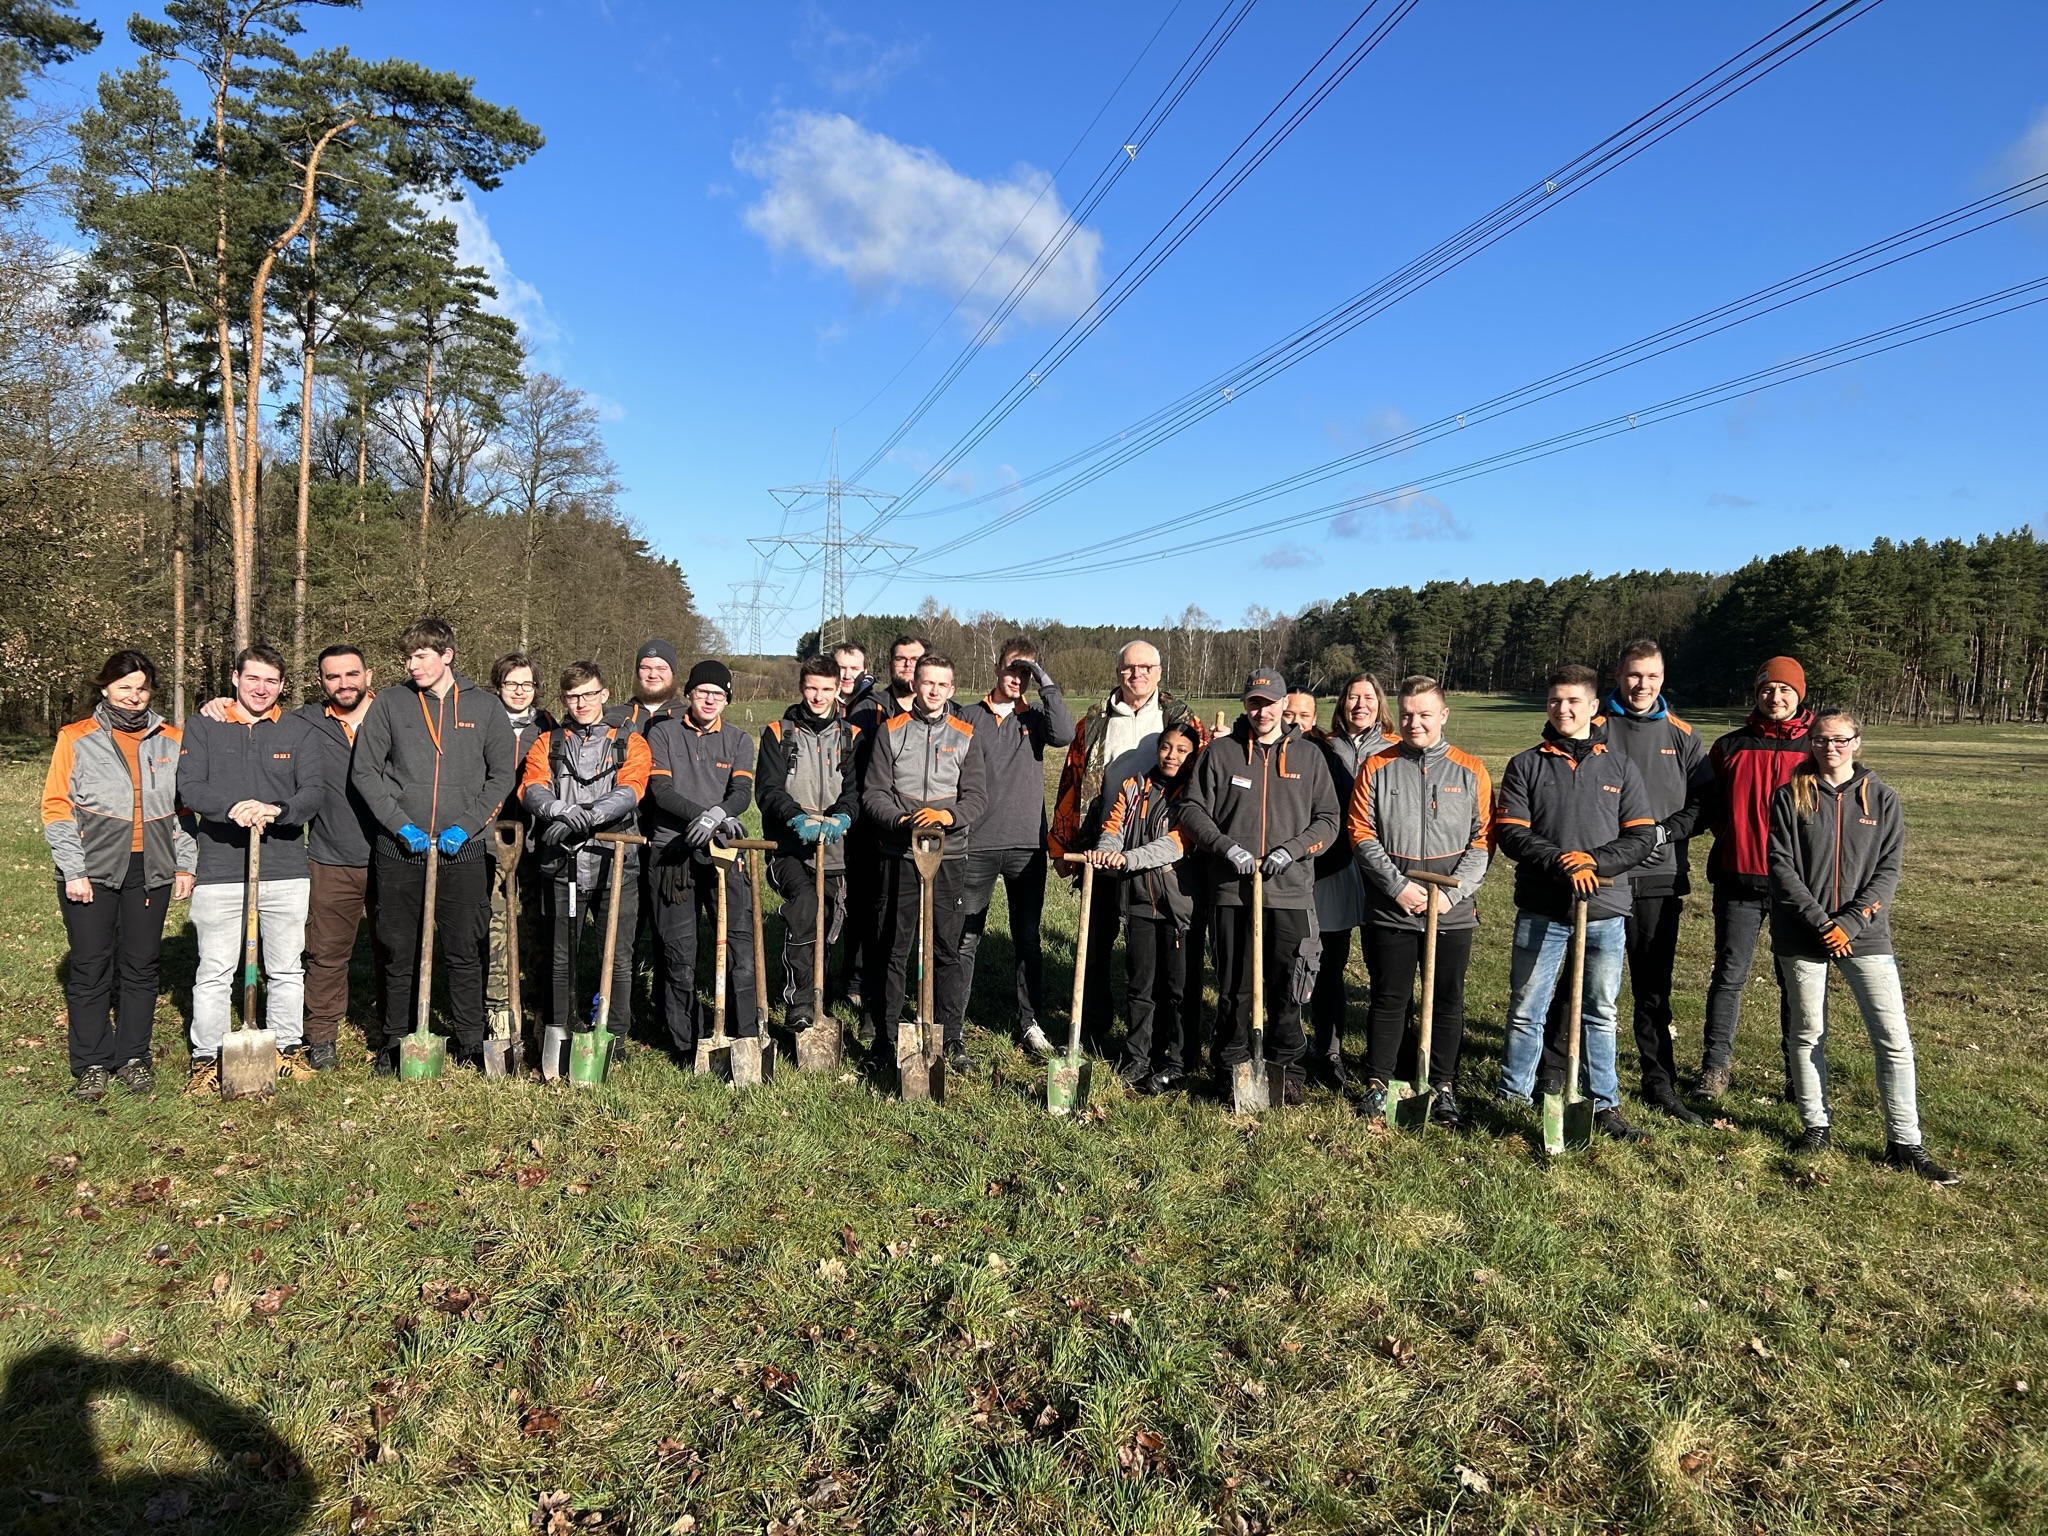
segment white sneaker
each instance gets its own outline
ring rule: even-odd
[[[1055,1048],[1040,1026],[1034,1024],[1026,1030],[1022,1040],[1023,1049],[1034,1056],[1049,1057],[1055,1053]]]

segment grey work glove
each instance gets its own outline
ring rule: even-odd
[[[1251,852],[1240,845],[1232,844],[1225,852],[1224,856],[1240,876],[1250,877],[1257,865],[1257,860]]]
[[[590,811],[582,806],[563,804],[557,801],[554,816],[555,824],[563,828],[568,836],[575,837],[587,835],[591,831],[593,823]]]
[[[744,826],[738,819],[728,816],[720,824],[718,836],[728,843],[745,836]]]
[[[1267,854],[1261,866],[1262,874],[1269,879],[1279,876],[1293,861],[1293,856],[1283,848],[1275,848]]]
[[[1054,686],[1052,678],[1043,666],[1035,659],[1027,659],[1026,663],[1031,673],[1034,685],[1042,691]]]
[[[683,835],[685,843],[693,849],[700,849],[708,845],[724,821],[728,819],[721,808],[714,807],[702,813],[690,823]]]

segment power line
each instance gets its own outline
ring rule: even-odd
[[[746,581],[728,583],[733,598],[723,611],[729,617],[723,622],[728,643],[737,654],[756,656],[765,654],[762,640],[766,625],[786,610],[764,602],[763,594],[772,597],[779,595],[783,588],[766,583],[765,578],[758,576]],[[747,643],[743,646],[738,642],[744,635]]]
[[[748,541],[771,567],[777,553],[816,550],[822,578],[818,645],[822,649],[845,638],[845,569],[849,556],[860,569],[879,559],[907,560],[915,546],[844,532],[842,504],[847,497],[863,500],[878,511],[895,498],[891,494],[845,483],[839,478],[837,430],[832,435],[827,479],[796,486],[772,488],[769,493],[789,513],[814,498],[821,498],[826,519],[821,527],[799,535],[778,534]]]

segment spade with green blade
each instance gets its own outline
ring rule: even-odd
[[[1595,1108],[1580,1087],[1585,951],[1589,895],[1575,895],[1572,933],[1568,957],[1569,1005],[1565,1081],[1562,1091],[1542,1095],[1541,1116],[1544,1150],[1550,1156],[1585,1150],[1591,1143]],[[1597,883],[1603,887],[1612,883],[1604,878]]]
[[[1459,883],[1455,877],[1412,870],[1407,878],[1426,887],[1427,895],[1414,1074],[1412,1085],[1389,1105],[1388,1121],[1397,1128],[1420,1133],[1426,1128],[1433,1099],[1430,1078],[1437,942],[1443,890],[1456,888]]]

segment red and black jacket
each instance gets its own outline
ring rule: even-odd
[[[1707,878],[1730,894],[1762,899],[1770,892],[1768,843],[1771,799],[1808,757],[1806,738],[1812,723],[1812,710],[1804,708],[1786,721],[1769,721],[1753,713],[1745,725],[1717,739],[1708,757],[1711,780],[1700,802],[1664,823],[1674,840],[1690,834],[1698,822],[1711,828],[1715,838],[1707,863]]]

